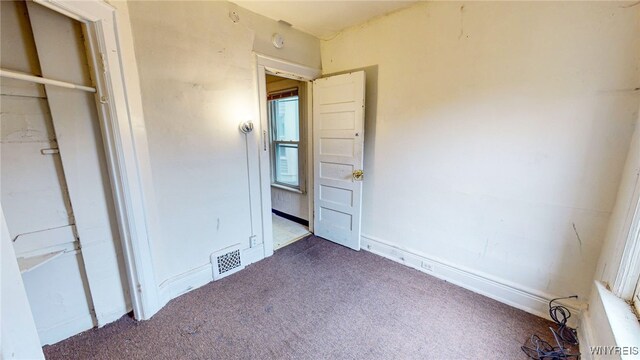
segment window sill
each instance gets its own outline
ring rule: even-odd
[[[300,194],[304,194],[305,192],[301,190],[274,183],[272,183],[271,186],[275,188],[292,192]]]
[[[640,344],[640,324],[630,305],[625,301],[619,298],[605,287],[601,282],[597,282],[596,286],[599,297],[602,302],[615,337],[619,344]]]
[[[595,358],[600,358],[601,355],[592,355],[588,346],[613,346],[630,348],[635,346],[636,352],[638,344],[640,344],[640,323],[633,310],[629,304],[618,297],[605,287],[603,283],[596,281],[591,296],[588,313],[583,316],[583,335],[586,339],[585,343],[580,345],[586,347],[581,351],[586,359]],[[635,358],[636,354],[618,354],[620,359]]]

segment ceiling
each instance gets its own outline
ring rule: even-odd
[[[341,31],[349,27],[363,23],[371,19],[411,5],[418,1],[298,1],[273,1],[269,0],[257,1],[241,1],[233,1],[244,8],[277,21],[283,20],[289,23],[295,28],[325,40],[332,38]]]

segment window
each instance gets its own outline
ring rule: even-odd
[[[640,277],[637,282],[634,295],[632,301],[637,316],[640,317]]]
[[[303,158],[301,140],[300,111],[298,89],[296,88],[269,94],[268,99],[268,107],[269,119],[271,127],[272,159],[272,184],[303,191],[303,173],[301,170],[301,165]]]

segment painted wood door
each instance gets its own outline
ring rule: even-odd
[[[313,124],[314,170],[314,207],[315,235],[356,250],[360,250],[363,165],[365,86],[365,73],[361,71],[318,79],[313,82]]]

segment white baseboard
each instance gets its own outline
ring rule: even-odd
[[[247,266],[254,263],[259,261],[265,258],[264,253],[264,248],[263,244],[259,244],[259,245],[252,248],[247,249],[243,250],[242,254],[244,258],[243,257],[243,262],[245,266]]]
[[[68,338],[90,329],[94,327],[94,320],[92,314],[88,313],[87,314],[69,320],[44,329],[40,328],[37,329],[40,340],[42,345],[54,344]]]
[[[198,267],[181,274],[168,279],[161,283],[159,287],[159,293],[163,306],[171,300],[177,297],[207,284],[213,280],[213,271],[211,263],[207,263]],[[245,267],[260,260],[264,259],[264,248],[262,243],[258,246],[251,248],[242,250],[243,260]]]
[[[403,249],[386,241],[362,234],[362,248],[368,251],[449,282],[498,301],[541,317],[549,319],[548,308],[548,302],[555,297],[515,285],[503,280],[449,263],[445,261],[430,257],[415,251]],[[575,302],[570,303],[559,301],[559,303],[569,308],[572,314],[568,325],[576,327],[581,311],[586,306],[579,301],[577,307]],[[431,267],[430,271],[422,265]]]
[[[131,306],[128,303],[126,307],[119,307],[116,309],[112,309],[107,313],[96,314],[98,325],[99,328],[116,321],[126,314],[133,310]],[[129,303],[129,301],[126,302]]]
[[[168,279],[159,285],[159,292],[162,303],[166,305],[169,301],[181,295],[205,285],[214,280],[213,279],[212,267],[210,263],[208,263]]]
[[[581,359],[586,360],[591,360],[595,358],[591,353],[590,349],[594,345],[593,336],[593,327],[592,320],[587,310],[582,315],[578,328],[579,350],[581,354]]]

